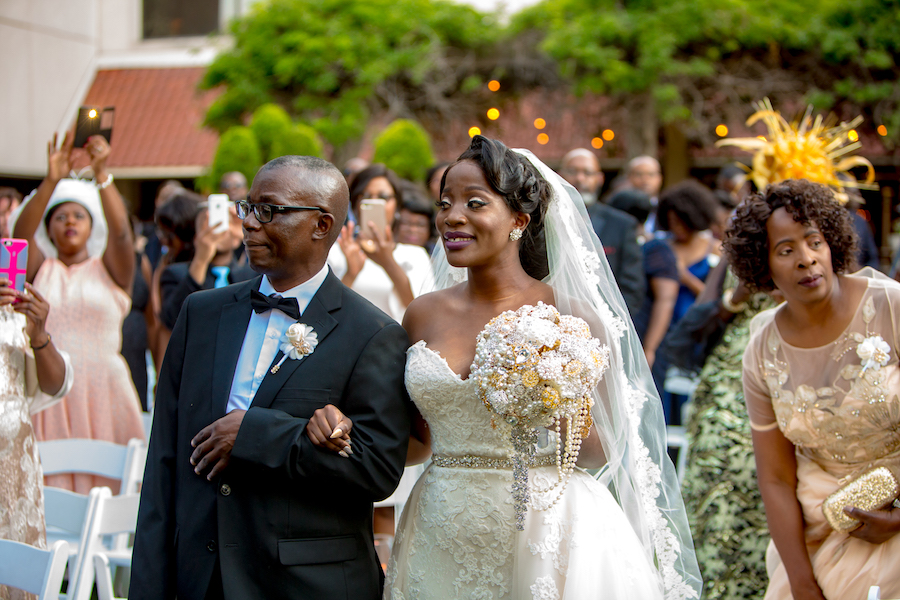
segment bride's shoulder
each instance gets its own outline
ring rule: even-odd
[[[458,303],[460,285],[422,295],[414,299],[407,308],[404,316],[402,325],[406,330],[411,340],[423,339],[428,325],[433,322],[435,315],[441,315],[453,310]]]

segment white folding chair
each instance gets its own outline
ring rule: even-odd
[[[685,427],[681,426],[666,426],[667,440],[667,446],[671,448],[677,448],[678,452],[676,462],[676,472],[679,483],[682,482],[686,469],[687,464],[688,444]]]
[[[38,596],[39,600],[47,600],[58,598],[68,558],[67,542],[57,541],[47,551],[23,543],[7,540],[0,540],[0,585],[10,586]]]
[[[67,473],[90,474],[118,480],[122,480],[125,473],[130,446],[121,445],[106,441],[87,439],[72,438],[37,442],[44,476]]]
[[[46,524],[48,545],[52,545],[57,541],[63,541],[67,542],[68,553],[71,558],[71,564],[74,566],[79,549],[80,540],[87,525],[89,516],[99,496],[100,488],[96,488],[88,495],[82,495],[66,490],[46,486],[44,490],[45,520]]]
[[[139,493],[146,463],[148,449],[147,443],[142,440],[134,438],[128,442],[124,470],[122,477],[122,483],[119,494],[122,495]]]
[[[149,440],[151,432],[153,415],[152,412],[142,412],[142,418],[145,434],[145,440],[149,445]]]
[[[111,549],[105,543],[105,539],[112,535],[120,539],[130,539],[136,528],[140,494],[132,494],[113,496],[108,488],[100,488],[100,495],[89,518],[88,525],[80,541],[81,550],[76,564],[74,589],[69,596],[69,600],[89,600],[95,580],[95,557],[102,556],[107,560],[99,562],[105,569],[97,574],[98,592],[109,592],[110,596],[100,596],[100,600],[110,600],[112,596],[112,580],[109,569],[109,565],[117,567],[131,567],[132,549],[130,543],[120,548],[113,544]]]

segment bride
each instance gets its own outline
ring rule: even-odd
[[[413,344],[408,353],[405,384],[419,412],[407,462],[423,461],[432,452],[432,462],[414,488],[402,515],[386,577],[384,598],[394,600],[462,598],[556,600],[698,598],[701,584],[674,469],[666,456],[662,412],[643,353],[579,194],[529,152],[511,150],[498,141],[475,135],[470,146],[445,173],[435,221],[443,242],[434,255],[437,291],[417,298],[408,308],[403,322]],[[582,442],[578,463],[559,499],[549,490],[558,479],[556,431],[544,430],[528,475],[529,499],[522,532],[516,529],[510,426],[492,416],[479,397],[477,383],[469,377],[478,335],[497,314],[541,302],[586,320],[593,336],[610,347],[610,366],[594,392],[593,425]],[[584,469],[600,469],[597,479]]]

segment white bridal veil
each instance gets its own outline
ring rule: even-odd
[[[601,243],[592,228],[581,195],[570,185],[529,151],[516,149],[516,153],[528,160],[552,187],[553,196],[544,221],[549,274],[545,280],[554,290],[557,308],[561,313],[579,316],[589,323],[592,333],[610,346],[610,367],[595,391],[592,415],[607,457],[607,464],[596,477],[612,491],[641,543],[651,564],[655,565],[666,600],[698,598],[702,585],[686,514],[674,468],[667,455],[666,432],[662,409],[641,344],[607,261]],[[449,287],[466,280],[466,270],[449,266],[441,243],[434,251],[435,290]]]

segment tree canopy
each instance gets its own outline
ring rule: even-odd
[[[483,83],[493,77],[503,80],[501,95],[514,100],[516,95],[538,87],[605,95],[625,112],[628,153],[655,152],[661,125],[675,124],[699,144],[712,143],[711,123],[730,122],[748,114],[751,102],[768,95],[777,106],[813,103],[818,110],[832,109],[845,118],[862,113],[871,127],[886,126],[885,144],[900,140],[899,3],[880,0],[547,0],[519,12],[504,26],[499,18],[447,0],[272,0],[259,4],[231,26],[236,45],[213,61],[201,85],[207,88],[222,86],[224,91],[210,107],[205,122],[221,131],[244,123],[255,109],[272,102],[284,108],[290,116],[313,127],[335,151],[336,159],[348,158],[363,135],[372,116],[416,119],[432,134],[454,119],[474,119],[483,113],[486,96]]]
[[[339,148],[362,137],[373,111],[386,111],[400,117],[455,114],[454,103],[466,86],[480,52],[487,53],[495,36],[490,20],[476,10],[443,0],[275,0],[257,5],[245,18],[235,21],[231,29],[235,39],[234,48],[218,56],[207,71],[201,86],[208,88],[224,85],[225,91],[209,108],[205,123],[222,131],[233,125],[241,124],[246,115],[263,104],[274,102],[282,105],[302,121],[309,123],[333,146]]]

